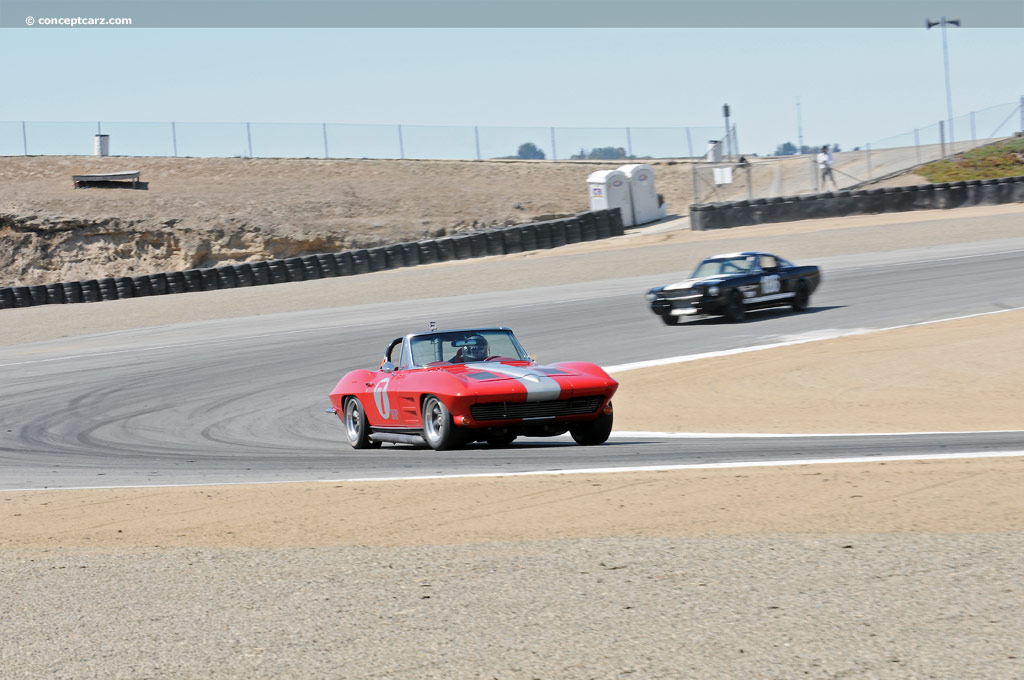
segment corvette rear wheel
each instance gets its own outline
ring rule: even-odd
[[[725,317],[731,322],[741,322],[745,317],[745,312],[741,295],[738,291],[733,291],[729,296],[725,312]]]
[[[424,402],[422,411],[423,415],[423,438],[430,447],[435,450],[444,450],[457,447],[461,440],[451,415],[447,408],[441,400],[435,396],[428,396]]]
[[[370,441],[368,422],[364,411],[358,399],[354,397],[348,397],[344,403],[344,423],[349,444],[355,449],[379,448],[382,443]]]
[[[570,428],[570,435],[578,444],[587,446],[603,444],[609,437],[612,429],[613,419],[613,414],[603,412],[596,419],[575,425]]]

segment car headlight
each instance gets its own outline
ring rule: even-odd
[[[718,286],[709,286],[706,290],[707,294],[711,296],[716,296],[719,294],[719,290]]]
[[[646,295],[646,299],[651,302],[652,302],[657,299],[657,295],[653,292],[648,292]]]

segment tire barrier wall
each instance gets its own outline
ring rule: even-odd
[[[511,254],[624,235],[624,228],[620,208],[582,212],[569,218],[481,231],[426,240],[332,253],[129,277],[115,277],[29,286],[0,287],[0,309],[55,304],[82,303],[273,284],[361,274],[388,269],[495,255]]]
[[[1024,176],[1005,178],[916,185],[779,197],[740,201],[690,205],[691,230],[708,230],[797,220],[934,209],[949,209],[969,206],[1024,202]]]

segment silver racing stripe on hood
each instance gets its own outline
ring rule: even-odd
[[[561,387],[557,381],[545,374],[531,368],[505,365],[496,363],[467,363],[466,367],[501,375],[515,379],[526,388],[528,402],[558,399],[561,395]]]

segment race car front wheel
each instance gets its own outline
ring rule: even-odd
[[[430,447],[435,450],[445,450],[456,446],[459,438],[451,415],[447,408],[440,399],[435,396],[430,396],[425,399],[422,410],[423,416],[423,438]]]
[[[578,444],[588,446],[602,444],[607,440],[611,433],[613,421],[613,414],[609,411],[603,411],[596,419],[584,422],[570,427],[570,435]]]
[[[355,449],[379,448],[382,443],[370,441],[368,422],[364,411],[358,399],[354,397],[348,397],[344,404],[344,423],[349,444]]]
[[[745,316],[745,311],[742,297],[738,291],[733,291],[729,296],[725,310],[725,317],[731,322],[739,322],[743,320]]]

